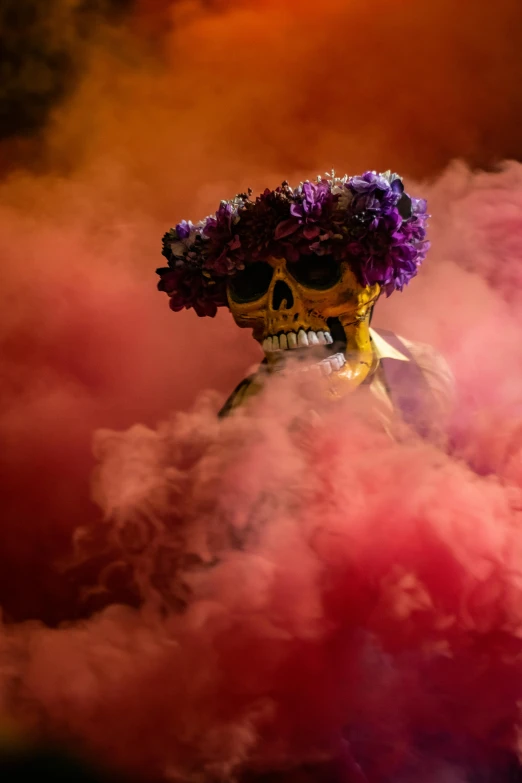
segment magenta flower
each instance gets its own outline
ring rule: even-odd
[[[330,186],[326,180],[318,183],[305,182],[297,192],[293,202],[290,207],[290,218],[280,223],[276,230],[276,238],[283,239],[291,235],[300,229],[304,238],[309,241],[314,240],[320,235],[322,223],[327,221],[334,201]]]

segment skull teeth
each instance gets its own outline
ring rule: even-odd
[[[301,367],[293,367],[291,372],[302,374],[302,373],[321,374],[325,376],[329,376],[334,372],[341,370],[346,363],[346,359],[343,353],[338,353],[320,361],[320,362],[312,364],[306,364]]]
[[[319,367],[325,374],[329,375],[333,371],[342,369],[346,361],[345,355],[341,353],[337,353],[332,356],[325,359],[319,362]]]
[[[312,346],[332,344],[333,340],[330,333],[326,331],[311,331],[306,332],[301,328],[298,333],[292,332],[269,336],[263,342],[263,349],[267,354],[275,351],[288,350]]]

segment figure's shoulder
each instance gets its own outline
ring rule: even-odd
[[[218,416],[221,418],[225,417],[230,414],[233,410],[241,405],[245,402],[246,398],[250,396],[258,390],[257,374],[253,374],[248,376],[239,383],[230,395],[219,412]]]
[[[412,360],[416,365],[425,382],[426,393],[421,407],[423,411],[420,415],[420,430],[434,442],[442,446],[447,446],[448,429],[454,409],[456,396],[455,378],[446,358],[436,349],[432,346],[423,342],[413,341],[398,335],[398,338],[408,351]]]
[[[412,340],[390,331],[380,330],[371,330],[372,337],[379,359],[396,359],[413,363],[424,378],[428,386],[434,390],[440,390],[441,393],[453,395],[455,382],[453,373],[445,357],[431,345],[426,343]]]
[[[455,380],[454,375],[446,358],[434,347],[426,343],[410,340],[398,334],[397,339],[402,343],[423,375],[429,388],[435,396],[446,404],[452,404],[455,396]]]
[[[455,380],[448,362],[440,352],[429,344],[409,339],[391,332],[379,330],[376,346],[383,370],[388,392],[395,407],[400,410],[404,418],[420,433],[442,443],[446,436],[447,428],[455,405]]]

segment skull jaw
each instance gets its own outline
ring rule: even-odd
[[[300,376],[306,386],[313,385],[317,392],[326,399],[338,399],[352,393],[372,375],[377,368],[378,360],[373,350],[369,328],[370,313],[373,301],[362,312],[346,314],[337,320],[337,328],[332,328],[332,318],[326,326],[337,339],[330,345],[273,351],[265,356],[264,372],[269,374]],[[250,390],[249,398],[256,395],[263,387],[262,374],[258,378],[258,385]],[[262,346],[266,327],[258,331],[259,336],[256,341]],[[337,367],[332,363],[342,355],[342,363]],[[310,322],[303,322],[303,326],[308,327]]]

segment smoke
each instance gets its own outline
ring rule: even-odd
[[[6,713],[33,732],[68,742],[119,769],[147,779],[230,779],[245,767],[261,770],[320,762],[338,753],[343,736],[369,780],[473,781],[474,771],[490,766],[499,780],[505,752],[517,749],[520,692],[520,294],[516,285],[522,219],[522,165],[513,162],[496,174],[471,174],[463,165],[448,170],[431,188],[433,254],[405,295],[380,303],[379,317],[413,339],[428,339],[446,353],[458,380],[459,400],[448,454],[409,435],[393,443],[377,426],[363,400],[324,405],[311,389],[305,399],[291,381],[274,382],[251,412],[221,421],[215,417],[221,393],[203,395],[193,409],[151,427],[137,404],[120,414],[117,429],[108,402],[146,371],[146,385],[159,376],[143,345],[144,316],[124,324],[134,345],[137,375],[126,378],[117,360],[120,334],[122,279],[136,299],[147,289],[138,272],[124,276],[120,264],[116,292],[105,275],[99,288],[83,287],[87,295],[72,303],[61,291],[61,276],[47,290],[34,268],[28,277],[50,303],[48,327],[65,312],[74,326],[78,311],[93,314],[86,334],[74,328],[67,362],[56,362],[53,395],[49,380],[26,395],[23,408],[41,414],[40,425],[52,434],[56,461],[42,477],[48,488],[52,470],[90,468],[73,462],[78,409],[84,438],[104,418],[93,442],[96,460],[92,497],[103,514],[95,525],[106,530],[116,556],[109,557],[97,584],[102,606],[114,595],[114,579],[131,577],[142,606],[138,609],[113,605],[85,621],[54,630],[38,623],[5,625],[2,636],[3,677],[0,692]],[[208,341],[236,334],[223,319],[195,322],[201,351],[190,351],[167,339],[156,356],[177,350],[177,364],[166,362],[175,379],[161,404],[168,410],[168,397],[187,405],[199,385],[210,386]],[[95,394],[81,398],[69,374],[69,396],[57,397],[56,386],[75,357],[75,368],[88,367],[89,336],[100,328],[105,344],[99,377],[84,375]],[[25,520],[20,554],[30,552],[41,534],[40,518]],[[165,302],[151,328],[160,340],[159,319],[189,322],[190,314],[172,316]],[[102,269],[113,252],[109,238],[90,251]],[[83,520],[79,514],[63,522],[63,536]],[[65,250],[74,234],[69,214],[62,217],[68,230]],[[9,454],[25,429],[12,429]],[[191,380],[183,403],[179,383]],[[30,344],[41,335],[29,330]],[[97,394],[105,406],[91,404]],[[74,513],[75,494],[67,498]]]
[[[263,766],[316,760],[333,752],[343,732],[374,779],[465,778],[481,747],[488,758],[515,744],[519,694],[519,656],[520,327],[521,166],[515,162],[487,175],[457,163],[440,173],[454,157],[485,168],[519,153],[520,3],[460,3],[458,17],[450,3],[323,3],[319,9],[306,3],[136,3],[121,26],[99,24],[87,39],[74,69],[66,56],[26,133],[38,133],[38,144],[28,158],[17,134],[1,150],[11,172],[0,185],[2,266],[0,404],[2,519],[0,530],[0,602],[10,623],[3,628],[0,700],[6,713],[37,733],[62,738],[147,776],[225,777],[246,764]],[[416,442],[390,444],[358,410],[325,411],[321,424],[309,430],[302,400],[293,388],[274,388],[254,417],[216,422],[217,404],[258,358],[257,348],[224,312],[211,322],[186,312],[173,316],[154,286],[162,233],[181,217],[199,218],[236,191],[314,175],[332,165],[338,172],[393,168],[426,184],[409,187],[431,201],[433,251],[412,289],[380,304],[376,319],[412,338],[427,340],[447,354],[457,377],[459,394],[451,457]],[[66,577],[73,534],[81,527],[110,540],[91,573]],[[50,25],[57,38],[36,34],[37,44],[73,54],[78,36],[69,21]],[[145,603],[141,610],[112,606],[89,620],[77,619],[116,598]],[[30,110],[25,76],[11,94]],[[22,619],[75,622],[57,631]],[[186,412],[204,389],[216,392]],[[289,409],[300,427],[288,430]]]
[[[259,355],[246,334],[237,333],[224,312],[211,325],[186,312],[173,321],[154,289],[153,269],[160,263],[159,242],[165,229],[182,217],[197,218],[213,210],[224,195],[317,174],[332,164],[339,172],[392,167],[411,177],[433,176],[455,156],[483,166],[518,153],[520,5],[516,2],[463,4],[457,16],[448,3],[339,3],[285,3],[136,3],[125,8],[122,3],[55,3],[44,8],[29,2],[2,5],[6,56],[14,58],[3,83],[2,116],[20,119],[18,130],[4,125],[3,160],[12,173],[0,184],[3,276],[1,310],[2,370],[0,377],[3,506],[7,520],[0,533],[6,566],[0,570],[0,602],[10,616],[57,620],[77,612],[75,594],[47,564],[68,555],[71,532],[99,515],[89,498],[91,432],[99,427],[125,428],[138,420],[150,425],[170,411],[186,407],[201,388],[216,388],[225,396]],[[427,337],[461,345],[459,364],[477,359],[452,325],[465,311],[477,328],[489,329],[475,305],[487,291],[457,302],[458,287],[444,292],[445,278],[438,282],[441,298],[453,297],[453,312],[445,325],[418,314]],[[444,202],[452,195],[451,176],[447,197],[440,187],[434,191],[433,212],[454,219]],[[465,235],[450,233],[450,246],[439,253],[454,258],[457,240],[469,254]],[[417,286],[417,301],[437,285],[430,271]],[[46,77],[46,51],[56,68]],[[413,298],[398,297],[406,314]]]
[[[489,167],[504,159],[520,157],[519,112],[521,8],[517,0],[502,0],[498,3],[465,1],[456,15],[451,1],[418,3],[410,0],[372,4],[328,0],[319,7],[310,0],[283,3],[266,0],[255,4],[241,0],[192,1],[74,2],[55,0],[45,11],[27,0],[5,14],[6,71],[9,76],[2,98],[5,137],[48,128],[36,165],[76,167],[88,153],[122,158],[155,193],[168,191],[174,170],[179,191],[192,170],[195,181],[264,184],[267,173],[304,175],[327,162],[337,168],[397,167],[416,177],[436,174],[454,158],[463,158],[473,166]],[[57,137],[48,137],[61,103],[75,89],[76,108]],[[104,16],[114,23],[102,24]]]
[[[2,174],[21,165],[27,165],[36,170],[43,169],[42,152],[45,146],[45,129],[53,110],[70,96],[81,79],[89,60],[89,51],[100,27],[107,33],[115,31],[133,5],[132,0],[48,0],[45,4],[34,0],[3,0],[0,9],[0,34],[3,42],[0,57],[1,80],[0,89],[0,170]]]

